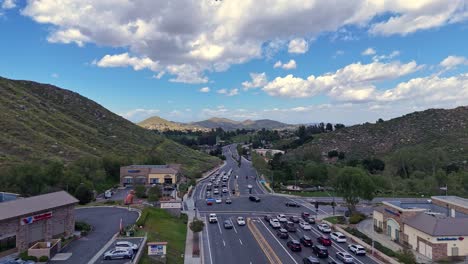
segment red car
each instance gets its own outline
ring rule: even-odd
[[[319,243],[324,246],[331,246],[332,244],[331,240],[328,236],[324,235],[321,236],[317,238],[318,243]]]

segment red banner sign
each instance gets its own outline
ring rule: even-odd
[[[26,225],[34,223],[40,221],[52,218],[52,212],[48,212],[44,213],[27,217],[21,219],[20,223],[22,224],[20,225]]]

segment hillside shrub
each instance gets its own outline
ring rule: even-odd
[[[140,217],[136,223],[137,226],[143,226],[145,223],[149,213],[148,210],[143,210],[140,216]]]
[[[42,256],[40,257],[39,257],[38,261],[41,262],[46,262],[50,259],[46,256]]]

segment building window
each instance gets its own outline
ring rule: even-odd
[[[12,249],[16,248],[16,236],[10,236],[12,237],[8,237],[1,239],[0,240],[0,252],[1,252]]]
[[[151,178],[150,180],[150,184],[159,184],[159,179],[157,178]]]

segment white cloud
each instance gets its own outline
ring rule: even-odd
[[[233,96],[238,95],[239,90],[236,88],[232,89],[229,89],[231,90],[225,89],[221,89],[217,91],[217,93],[222,94],[228,96]]]
[[[362,55],[367,56],[376,54],[376,52],[374,48],[368,47],[370,48],[368,48],[361,53]]]
[[[4,9],[12,9],[16,7],[16,3],[15,2],[17,1],[13,0],[3,0],[2,5],[1,3],[1,8]]]
[[[199,91],[203,93],[206,93],[210,92],[210,88],[208,87],[202,87],[202,89],[201,87]]]
[[[372,57],[372,60],[375,61],[389,60],[394,58],[400,55],[400,52],[398,51],[393,51],[389,54],[387,55],[383,54],[385,55],[376,55]]]
[[[310,97],[320,93],[325,92],[334,99],[348,101],[361,101],[370,100],[375,97],[376,89],[374,83],[383,81],[396,79],[414,72],[422,68],[422,66],[418,66],[414,61],[404,64],[397,62],[383,63],[375,61],[369,64],[354,63],[337,70],[335,73],[329,73],[319,76],[310,75],[307,79],[296,77],[290,74],[284,77],[278,77],[263,87],[264,91],[273,96],[280,96],[298,98]]]
[[[52,73],[51,76],[53,78],[59,78],[59,74],[57,73]]]
[[[114,55],[107,55],[102,58],[98,61],[94,60],[93,64],[99,67],[105,67],[103,68],[112,67],[132,67],[136,71],[144,69],[149,69],[156,72],[159,68],[158,63],[153,61],[149,57],[140,58],[136,57],[132,57],[127,53],[122,54]]]
[[[449,56],[442,61],[440,62],[440,66],[447,70],[454,68],[460,65],[468,65],[468,60],[466,57],[460,56],[456,56],[450,55],[452,56]]]
[[[182,0],[174,1],[167,0],[149,1],[40,0],[27,2],[21,13],[39,23],[46,24],[49,31],[48,41],[55,43],[74,43],[81,46],[91,43],[99,46],[123,49],[135,58],[147,58],[159,65],[158,70],[174,76],[171,80],[179,82],[200,83],[209,81],[203,74],[208,71],[224,71],[234,64],[241,64],[261,56],[269,57],[283,47],[293,35],[299,39],[288,42],[288,50],[295,52],[302,52],[306,51],[303,39],[313,39],[325,32],[343,32],[347,26],[359,26],[370,28],[369,33],[378,35],[404,34],[435,28],[452,23],[460,23],[468,19],[468,13],[464,7],[466,0],[400,1],[379,1],[357,0],[340,2],[340,8],[336,8],[335,1],[271,0],[243,1]],[[390,14],[390,18],[372,19],[376,17],[382,18],[384,14]],[[109,56],[119,56],[119,54],[109,54]]]
[[[345,54],[346,53],[342,50],[337,50],[333,56],[331,57],[336,58],[339,56],[341,56]]]
[[[295,69],[297,68],[297,64],[296,64],[295,60],[291,59],[289,62],[283,64],[281,61],[277,61],[274,65],[274,68],[281,68],[287,70]]]
[[[309,47],[308,48],[308,44],[306,40],[302,38],[298,38],[290,41],[288,47],[288,52],[291,53],[302,54],[307,52]]]
[[[241,84],[244,88],[244,90],[247,90],[253,88],[257,88],[262,87],[268,83],[267,77],[265,72],[261,73],[250,73],[250,76],[252,81],[245,81]]]
[[[136,122],[136,121],[140,121],[147,118],[152,116],[160,112],[160,110],[156,109],[144,109],[140,108],[138,109],[134,109],[129,111],[125,113],[119,114],[123,117],[129,120]]]

